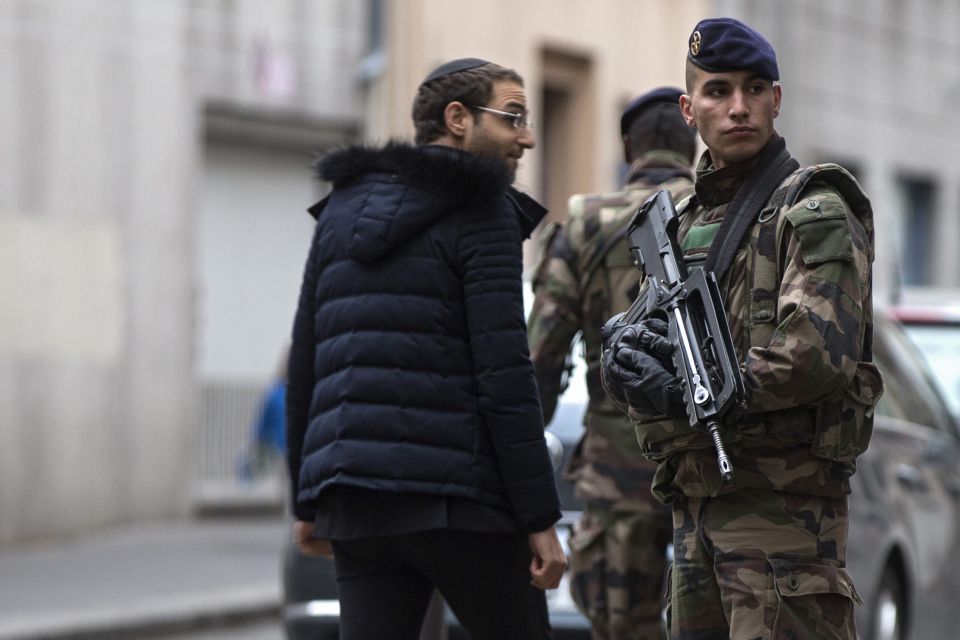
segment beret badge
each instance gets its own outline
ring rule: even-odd
[[[692,56],[696,56],[699,54],[701,46],[702,38],[700,31],[694,31],[691,36],[690,43],[690,52]]]

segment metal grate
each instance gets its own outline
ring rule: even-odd
[[[198,385],[198,426],[194,451],[194,477],[193,504],[197,511],[213,511],[243,509],[281,509],[284,503],[286,478],[283,456],[272,452],[268,455],[259,454],[253,441],[254,422],[258,414],[269,381],[203,380]]]

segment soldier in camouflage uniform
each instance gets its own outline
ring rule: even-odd
[[[618,193],[572,196],[565,229],[558,226],[546,233],[542,260],[533,281],[536,296],[529,322],[530,346],[546,421],[554,414],[573,337],[581,331],[586,355],[589,402],[584,421],[586,429],[566,472],[585,508],[571,539],[571,590],[575,601],[592,623],[594,639],[662,639],[662,614],[667,550],[671,532],[670,511],[652,497],[649,486],[656,466],[642,457],[629,419],[606,398],[600,379],[601,326],[612,314],[625,310],[637,292],[639,273],[631,263],[625,237],[626,226],[640,203],[656,190],[668,189],[679,198],[692,192],[692,163],[696,148],[696,133],[685,124],[678,108],[682,90],[664,87],[639,96],[628,105],[620,119],[625,158],[629,165],[628,184]]]
[[[732,480],[721,480],[714,449],[705,433],[691,426],[682,407],[683,390],[665,353],[672,349],[660,326],[648,320],[624,327],[613,322],[604,328],[603,381],[612,398],[630,410],[643,453],[658,463],[652,489],[657,497],[673,506],[674,558],[670,599],[671,638],[680,639],[855,639],[853,608],[861,600],[845,567],[848,481],[871,437],[873,408],[882,392],[882,379],[871,362],[873,226],[870,204],[852,176],[836,164],[800,168],[773,127],[782,96],[774,49],[759,33],[735,19],[702,20],[691,33],[687,63],[687,92],[679,103],[687,123],[698,128],[707,149],[698,166],[695,195],[676,204],[681,221],[678,237],[687,263],[702,261],[717,274],[747,393],[746,405],[721,429],[735,473]],[[745,233],[738,239],[733,221],[745,218]]]

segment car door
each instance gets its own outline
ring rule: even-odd
[[[885,377],[885,392],[877,411],[876,428],[871,448],[877,448],[881,458],[882,480],[895,516],[907,531],[913,563],[912,605],[908,611],[909,625],[914,639],[954,637],[959,619],[957,604],[960,600],[960,442],[955,425],[921,357],[898,325],[881,316],[877,321],[876,360]]]

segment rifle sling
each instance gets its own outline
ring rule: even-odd
[[[722,280],[749,229],[753,224],[779,184],[799,167],[799,162],[788,153],[784,138],[778,138],[766,146],[761,153],[752,171],[738,190],[728,208],[710,248],[705,265],[705,270],[714,272],[718,283]]]

